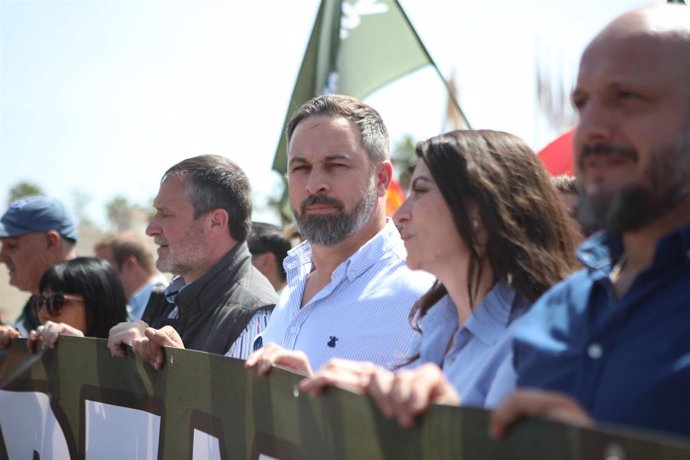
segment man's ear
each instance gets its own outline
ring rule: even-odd
[[[50,230],[44,233],[47,248],[52,250],[60,248],[60,244],[62,239],[58,232],[54,230]]]
[[[377,166],[376,179],[376,183],[379,196],[385,196],[392,179],[393,175],[393,168],[392,164],[389,160],[385,160]]]
[[[275,266],[277,262],[275,254],[269,251],[264,254],[264,264],[267,266]]]
[[[134,255],[130,255],[124,260],[121,269],[122,273],[126,270],[130,271],[134,269],[138,263],[136,258]]]
[[[228,233],[229,221],[229,215],[227,211],[221,208],[217,208],[209,212],[207,219],[209,230],[213,232]]]

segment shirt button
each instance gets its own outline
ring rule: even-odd
[[[601,345],[597,343],[593,343],[589,345],[587,349],[587,353],[590,358],[595,360],[600,358],[603,354],[603,349]]]
[[[289,331],[290,331],[291,334],[297,334],[299,332],[299,328],[295,326],[294,326],[292,327],[291,327]]]

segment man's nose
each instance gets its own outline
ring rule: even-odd
[[[329,188],[329,183],[327,175],[321,168],[312,168],[307,179],[306,186],[306,191],[311,195],[328,192]]]
[[[599,98],[591,97],[586,106],[579,111],[579,118],[575,135],[575,144],[583,145],[588,144],[590,145],[605,142],[610,142],[613,136],[615,124],[615,113],[609,108]]]
[[[149,223],[146,228],[145,232],[147,236],[155,236],[160,234],[161,232],[160,227],[157,222],[157,218],[155,216]]]

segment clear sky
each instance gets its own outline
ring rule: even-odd
[[[279,178],[270,168],[289,99],[319,2],[315,0],[70,0],[0,0],[0,207],[4,209],[8,189],[22,179],[38,183],[48,193],[72,205],[75,190],[89,199],[88,214],[99,224],[106,226],[104,203],[119,194],[148,207],[156,193],[162,172],[180,159],[204,153],[217,153],[235,160],[247,173],[254,188],[257,220],[276,221],[276,217],[264,210],[267,197],[278,193]],[[520,135],[537,151],[555,137],[536,110],[536,58],[569,86],[577,73],[577,60],[587,42],[609,20],[630,8],[663,1],[617,0],[399,0],[443,74],[454,73],[459,88],[461,105],[473,127],[499,129]],[[446,99],[435,73],[427,68],[399,81],[366,99],[383,114],[394,142],[407,132],[420,140],[441,132]]]

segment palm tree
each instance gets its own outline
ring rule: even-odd
[[[21,181],[15,185],[9,190],[8,205],[22,198],[25,198],[30,196],[43,195],[45,194],[41,187],[34,183],[27,181]]]

